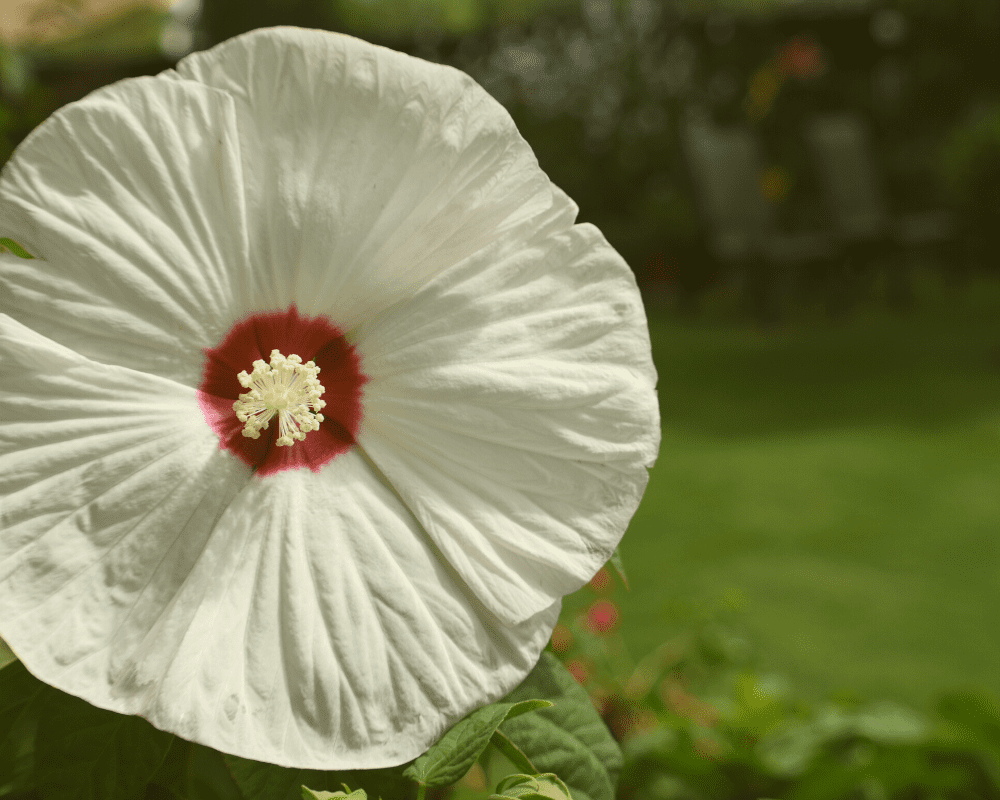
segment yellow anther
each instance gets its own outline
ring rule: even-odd
[[[241,394],[233,406],[237,418],[244,423],[243,436],[255,439],[260,437],[260,430],[268,428],[270,420],[277,414],[279,427],[278,446],[291,446],[295,440],[304,440],[307,432],[317,430],[324,417],[318,412],[327,404],[319,398],[325,390],[316,377],[320,371],[313,361],[303,363],[300,356],[293,354],[285,357],[275,348],[270,355],[270,364],[259,359],[253,362],[253,371],[248,374],[245,370],[237,375],[240,384],[251,391]]]

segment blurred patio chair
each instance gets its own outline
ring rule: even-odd
[[[778,314],[782,284],[796,279],[798,271],[830,259],[832,249],[829,237],[821,231],[792,233],[780,230],[773,207],[762,191],[763,162],[758,144],[749,127],[742,125],[720,126],[690,112],[682,123],[681,140],[705,234],[708,250],[718,261],[745,277],[748,295],[760,322],[774,322]]]
[[[888,202],[881,171],[877,163],[869,127],[859,114],[847,111],[815,115],[805,124],[805,137],[822,198],[829,216],[831,230],[855,271],[873,272],[881,265],[885,271],[889,301],[899,305],[909,300],[908,258],[918,250],[940,248],[950,255],[954,244],[956,227],[952,215],[943,209],[912,213],[893,213]]]

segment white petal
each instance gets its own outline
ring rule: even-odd
[[[659,444],[659,419],[646,320],[631,271],[592,225],[579,225],[555,235],[541,234],[518,253],[498,259],[487,252],[444,274],[408,302],[398,305],[356,331],[357,344],[367,376],[360,444],[472,590],[496,616],[514,625],[585,583],[610,556],[638,504]]]
[[[9,254],[0,255],[0,308],[33,328],[97,361],[131,367],[196,385],[201,376],[202,348],[216,344],[235,317],[245,314],[241,274],[247,270],[247,240],[233,102],[228,95],[196,83],[158,78],[141,78],[119,82],[59,110],[29,136],[6,165],[0,184],[0,234],[12,237],[39,258],[24,261]]]
[[[534,664],[558,616],[559,602],[517,627],[502,626],[458,581],[407,510],[354,450],[339,457],[317,474],[299,469],[258,481],[219,444],[200,416],[193,391],[171,381],[87,360],[0,314],[0,524],[0,634],[38,678],[101,707],[145,717],[159,727],[225,752],[289,766],[329,769],[383,767],[414,759],[470,710],[503,695],[517,684]]]
[[[197,561],[223,508],[249,477],[248,469],[223,450],[200,414],[194,390],[165,379],[90,361],[34,332],[5,315],[0,315],[0,492],[0,633],[30,670],[46,682],[104,707],[137,711],[131,696],[116,697],[123,684],[112,668],[115,657],[136,648]]]
[[[433,275],[532,221],[553,203],[549,182],[506,111],[467,75],[339,34],[290,28],[277,28],[251,32],[179,62],[177,74],[229,92],[236,101],[244,163],[256,303],[283,307],[295,301],[305,313],[326,313],[344,330],[407,295]]]
[[[121,669],[147,690],[141,711],[155,724],[222,751],[271,763],[321,769],[377,768],[402,763],[422,753],[467,711],[503,695],[519,682],[534,663],[559,613],[558,603],[514,630],[499,625],[473,600],[464,595],[403,505],[380,483],[355,450],[332,461],[320,474],[293,470],[250,485],[227,510],[190,577],[144,639],[138,651],[125,658]]]

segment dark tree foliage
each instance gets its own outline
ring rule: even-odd
[[[1000,230],[996,185],[1000,185],[1000,134],[992,122],[1000,97],[993,64],[1000,27],[1000,4],[982,1],[886,0],[875,2],[746,3],[739,0],[537,0],[523,3],[393,0],[204,0],[196,26],[195,47],[206,47],[252,28],[283,24],[340,31],[468,71],[509,110],[546,171],[580,206],[580,220],[596,223],[633,268],[648,300],[668,299],[681,310],[695,311],[704,296],[744,295],[758,315],[780,313],[781,305],[817,303],[846,310],[881,282],[885,299],[906,298],[910,260],[916,255],[952,277],[992,262]],[[913,254],[888,241],[836,247],[826,265],[802,263],[756,271],[712,257],[712,225],[702,212],[679,132],[685,115],[694,107],[718,124],[750,127],[763,152],[761,188],[782,232],[830,232],[831,222],[802,133],[804,122],[817,113],[851,110],[871,128],[879,182],[884,186],[890,217],[948,206],[957,222],[957,244],[949,250]],[[109,43],[82,56],[80,48],[29,47],[0,50],[0,147],[5,157],[26,134],[57,107],[107,83],[133,75],[157,73],[172,62],[155,49],[156,31],[146,37],[153,47],[116,44],[118,34],[97,32],[89,39]],[[123,26],[140,31],[157,21],[138,17]]]
[[[259,28],[280,25],[289,25],[308,28],[339,29],[335,5],[328,0],[239,0],[207,0],[202,4],[201,27],[208,46],[221,42],[240,33]]]

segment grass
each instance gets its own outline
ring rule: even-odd
[[[664,442],[646,495],[623,542],[622,552],[633,590],[621,596],[625,639],[635,657],[664,640],[664,621],[679,599],[699,605],[733,592],[746,598],[745,619],[764,666],[784,672],[803,695],[818,697],[845,690],[925,707],[941,690],[964,687],[1000,688],[1000,639],[995,632],[1000,603],[1000,377],[997,285],[981,282],[950,303],[929,304],[908,316],[867,313],[844,325],[800,324],[768,332],[710,321],[682,323],[662,314],[651,314],[651,333],[659,377]]]

